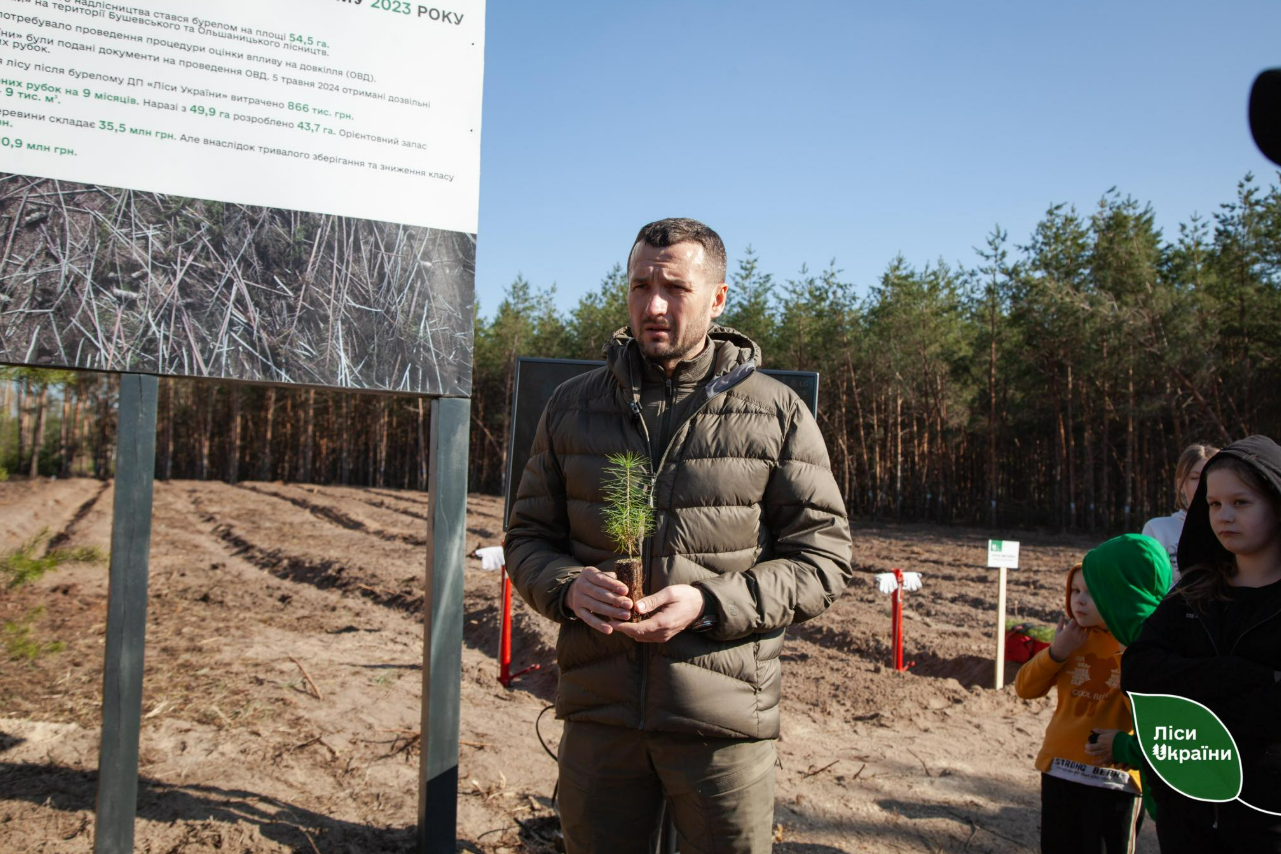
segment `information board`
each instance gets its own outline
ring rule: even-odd
[[[1018,568],[1019,552],[1019,542],[1006,540],[988,540],[988,560],[987,567],[992,568],[1001,568],[1014,569]]]
[[[483,0],[460,0],[445,7],[392,0],[221,0],[216,4],[147,0],[132,4],[86,0],[9,0],[0,11],[0,288],[0,362],[460,395],[470,393],[485,7]]]

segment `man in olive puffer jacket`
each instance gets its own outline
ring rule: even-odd
[[[851,543],[846,513],[817,423],[788,387],[756,371],[761,351],[747,336],[711,323],[724,310],[726,255],[717,233],[693,220],[669,218],[643,227],[629,255],[629,329],[620,330],[606,346],[607,365],[559,386],[543,413],[509,521],[505,550],[508,570],[523,599],[559,626],[557,715],[566,721],[560,752],[560,810],[568,854],[652,852],[664,798],[670,803],[684,852],[765,852],[771,848],[775,754],[781,681],[779,658],[786,625],[815,617],[827,609],[850,581]],[[653,460],[656,530],[642,548],[646,596],[634,608],[648,619],[633,624],[626,587],[609,572],[619,556],[602,529],[602,477],[607,455],[627,450]]]

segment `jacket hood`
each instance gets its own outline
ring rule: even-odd
[[[1221,545],[1211,526],[1206,496],[1208,480],[1203,473],[1194,497],[1189,507],[1177,551],[1179,565],[1184,573],[1199,565],[1219,563],[1232,557],[1231,553]],[[1203,472],[1211,469],[1220,458],[1235,458],[1250,466],[1270,488],[1274,496],[1281,496],[1281,446],[1266,436],[1254,435],[1228,445],[1208,461]]]
[[[1154,538],[1137,534],[1126,534],[1107,541],[1089,552],[1082,561],[1082,572],[1093,600],[1110,633],[1122,644],[1128,646],[1137,638],[1144,622],[1156,608],[1168,591],[1173,569],[1166,548]]]
[[[1081,571],[1081,564],[1076,564],[1069,569],[1065,579],[1065,613],[1070,619],[1073,615],[1072,608],[1072,585],[1075,574]]]
[[[755,366],[761,363],[761,348],[746,335],[731,328],[714,324],[709,328],[708,335],[715,350],[712,377],[718,377],[749,363]],[[602,349],[610,371],[624,388],[630,390],[634,396],[638,395],[643,374],[640,362],[641,354],[629,327],[625,326],[616,331]]]

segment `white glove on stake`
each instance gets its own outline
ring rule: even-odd
[[[879,591],[884,594],[894,593],[898,585],[894,573],[876,573],[875,578]],[[920,572],[902,572],[904,591],[909,592],[916,591],[922,588],[921,576]]]
[[[504,565],[504,551],[502,546],[494,546],[490,547],[484,547],[475,551],[474,555],[482,560],[482,569],[492,571],[501,569]]]

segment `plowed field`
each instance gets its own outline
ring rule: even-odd
[[[344,854],[412,851],[416,810],[426,495],[396,490],[174,481],[155,485],[137,835],[138,852],[313,852]],[[996,589],[994,572],[983,568],[987,533],[952,527],[858,525],[855,560],[861,572],[847,593],[825,616],[788,632],[774,850],[782,852],[1026,852],[1038,848],[1039,780],[1032,763],[1051,709],[1048,700],[1026,702],[992,687]],[[31,615],[32,638],[66,644],[29,662],[0,659],[0,852],[88,853],[92,847],[107,582],[106,564],[67,564],[19,591],[0,591],[0,623]],[[497,682],[499,577],[467,559],[459,803],[460,851],[549,853],[555,766],[537,737],[534,724],[555,693],[554,627],[516,602],[514,666],[543,665],[505,690]],[[46,528],[59,545],[109,547],[112,489],[93,480],[0,483],[0,552],[9,550]],[[1089,539],[998,531],[1022,540],[1022,569],[1010,572],[1009,613],[1052,624],[1063,605],[1063,571],[1093,544]],[[923,573],[924,587],[906,598],[906,674],[889,670],[889,597],[878,593],[870,574],[896,566]],[[501,541],[501,498],[473,494],[468,507],[468,551]],[[541,721],[542,736],[554,752],[561,728],[549,712]],[[1140,851],[1156,852],[1153,829],[1145,827]]]

